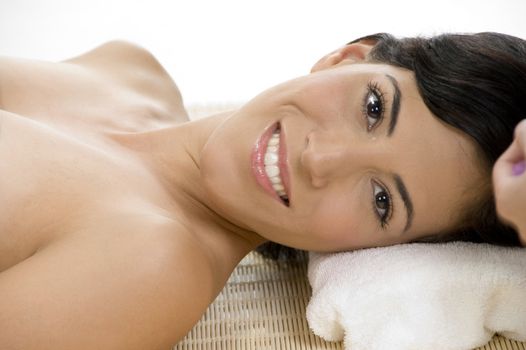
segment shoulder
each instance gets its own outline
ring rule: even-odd
[[[89,66],[98,68],[109,69],[125,70],[131,66],[140,68],[154,72],[164,72],[164,69],[154,55],[144,48],[134,43],[122,40],[110,41],[98,46],[93,49],[78,56],[66,60],[63,62],[78,64],[85,66]]]
[[[188,115],[185,109],[180,91],[168,73],[149,51],[135,44],[124,41],[111,41],[95,48],[79,56],[57,63],[8,57],[0,57],[0,107],[17,113],[34,115],[34,109],[43,104],[67,109],[63,106],[69,102],[71,106],[85,104],[86,97],[95,105],[113,105],[117,103],[146,106],[159,115],[159,119],[177,123],[188,121]],[[31,108],[31,114],[26,111]],[[71,91],[77,92],[72,96]]]
[[[101,45],[79,56],[63,61],[67,63],[82,66],[98,73],[115,83],[134,93],[142,98],[146,98],[158,105],[158,111],[164,110],[167,115],[175,118],[177,122],[188,121],[188,115],[184,107],[182,95],[175,82],[166,70],[152,53],[143,47],[127,41],[119,40],[114,40]]]
[[[153,84],[154,80],[160,80],[164,83],[173,82],[167,72],[154,56],[154,55],[144,48],[131,42],[117,40],[105,43],[91,50],[80,55],[64,61],[63,63],[73,64],[94,70],[100,72],[104,72],[107,77],[129,83],[136,83],[140,81],[144,82],[149,80]]]
[[[0,326],[3,331],[0,337],[0,348],[40,349],[42,344],[48,344],[55,349],[87,348],[138,349],[170,347],[181,339],[199,319],[213,299],[212,285],[213,273],[205,255],[183,226],[163,220],[131,220],[125,224],[105,225],[110,232],[88,230],[83,233],[73,235],[51,244],[20,264],[0,274]],[[35,335],[30,338],[23,336],[29,332]]]
[[[131,42],[120,40],[115,40],[103,44],[79,56],[64,61],[64,63],[79,65],[85,67],[102,74],[106,79],[110,79],[120,85],[130,89],[142,97],[147,97],[160,103],[170,113],[177,116],[177,120],[184,121],[188,120],[188,116],[183,104],[182,96],[176,84],[166,70],[152,53],[143,47]]]

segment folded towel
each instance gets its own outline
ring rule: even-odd
[[[307,308],[307,319],[313,332],[327,340],[338,341],[343,339],[346,350],[451,349],[472,349],[488,342],[495,333],[520,341],[526,341],[526,249],[502,247],[480,244],[455,242],[440,244],[408,244],[331,254],[310,253],[308,275],[313,293]]]

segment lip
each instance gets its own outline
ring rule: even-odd
[[[251,163],[252,171],[259,185],[270,195],[284,205],[286,205],[273,188],[271,183],[265,171],[264,157],[270,138],[277,128],[280,128],[280,141],[278,153],[279,157],[278,166],[286,195],[289,199],[289,207],[291,198],[290,187],[290,179],[287,164],[287,151],[285,137],[285,133],[282,125],[278,122],[277,122],[266,128],[262,135],[259,137],[254,146],[251,155]]]

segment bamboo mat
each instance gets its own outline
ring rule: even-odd
[[[311,332],[306,321],[305,312],[311,292],[307,277],[307,254],[300,254],[296,260],[280,263],[263,258],[257,253],[253,252],[246,256],[234,271],[224,289],[208,309],[200,321],[182,341],[173,348],[173,350],[304,350],[317,349],[343,350],[343,342],[326,342]],[[496,336],[486,345],[475,350],[526,350],[526,343],[519,343],[502,337]]]

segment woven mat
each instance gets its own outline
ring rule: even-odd
[[[307,277],[307,258],[304,253],[295,260],[280,264],[263,258],[258,253],[251,253],[245,257],[234,271],[223,290],[206,312],[200,321],[184,339],[172,349],[177,350],[228,350],[232,349],[277,350],[297,350],[324,349],[343,350],[343,343],[327,342],[311,332],[306,321],[305,312],[311,292]],[[476,350],[526,350],[526,343],[520,343],[496,336],[491,342]]]

